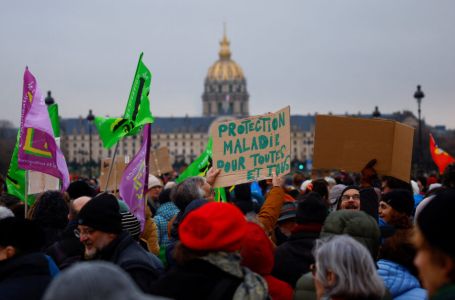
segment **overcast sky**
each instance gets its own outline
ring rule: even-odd
[[[241,65],[246,76],[250,100],[250,114],[258,114],[276,110],[289,104],[292,114],[325,113],[371,113],[377,104],[381,112],[386,113],[407,109],[417,114],[417,106],[413,94],[420,83],[426,96],[423,100],[422,115],[430,125],[443,124],[455,129],[455,0],[376,0],[294,0],[273,1],[263,0],[132,0],[126,1],[100,0],[49,0],[31,1],[0,1],[0,119],[7,119],[19,125],[23,71],[27,64],[44,92],[50,89],[60,108],[61,117],[87,116],[89,108],[97,115],[121,116],[124,109],[140,52],[144,52],[143,60],[153,73],[152,87],[150,95],[152,110],[155,116],[201,116],[203,84],[208,69],[218,58],[219,43],[223,32],[223,22],[227,22],[227,31],[231,44],[232,58]]]

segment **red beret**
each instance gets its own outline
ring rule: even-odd
[[[179,236],[183,245],[193,250],[210,251],[220,251],[233,252],[241,249],[242,240],[246,230],[247,221],[242,213],[237,207],[232,204],[224,203],[211,202],[195,210],[188,214],[179,226]]]

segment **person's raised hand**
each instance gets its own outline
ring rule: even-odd
[[[218,175],[220,174],[221,170],[222,169],[217,169],[212,166],[207,172],[206,177],[206,182],[212,186],[213,186],[215,182]]]

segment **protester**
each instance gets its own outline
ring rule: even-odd
[[[334,237],[327,241],[319,240],[314,250],[315,264],[312,270],[315,281],[316,291],[318,299],[329,299],[352,300],[359,299],[366,300],[381,299],[385,292],[384,286],[382,281],[377,274],[374,262],[370,254],[364,246],[349,236],[342,235]]]
[[[158,198],[163,188],[163,185],[162,180],[151,174],[149,174],[148,181],[148,190],[146,194],[147,204],[149,207],[152,213],[153,216],[159,206]]]
[[[423,286],[428,291],[431,300],[450,299],[455,299],[455,240],[450,236],[451,231],[455,226],[454,216],[455,208],[455,189],[449,188],[437,194],[422,210],[417,218],[417,228],[414,243],[417,249],[417,253],[414,262],[419,272],[419,276]]]
[[[427,294],[426,290],[422,289],[418,279],[416,278],[417,274],[417,271],[413,263],[416,253],[416,251],[412,242],[412,231],[408,230],[398,230],[397,232],[383,242],[380,248],[379,255],[379,259],[377,263],[378,269],[378,273],[383,280],[386,287],[390,292],[394,300],[405,300],[410,299],[419,300],[423,300],[427,299]]]
[[[162,272],[163,266],[157,257],[143,249],[127,232],[122,231],[121,216],[119,210],[119,205],[114,195],[104,193],[95,197],[84,206],[79,213],[78,218],[78,229],[76,233],[85,247],[84,256],[86,260],[100,260],[109,261],[119,266],[127,272],[144,292],[148,292],[152,282],[156,280]]]
[[[172,202],[170,197],[172,189],[168,188],[163,190],[159,196],[158,201],[159,199],[160,206],[157,210],[156,214],[154,217],[154,219],[158,229],[159,241],[160,253],[164,251],[169,244],[169,238],[168,233],[167,226],[169,222],[174,216],[178,214],[179,210],[176,205]]]
[[[69,223],[59,238],[59,239],[46,249],[46,253],[51,256],[61,270],[66,268],[72,264],[79,261],[83,258],[84,250],[84,246],[74,234],[74,230],[76,230],[78,225],[77,218],[79,212],[82,208],[92,198],[85,196],[70,201],[68,219]]]
[[[39,252],[44,242],[44,232],[34,222],[14,217],[9,217],[4,219],[0,220],[0,299],[5,300],[26,300],[41,299],[48,284],[50,283],[52,276],[49,266],[49,261],[43,253]]]
[[[310,266],[314,261],[312,251],[315,240],[319,238],[320,232],[323,224],[328,214],[328,210],[322,197],[318,193],[312,192],[302,196],[297,200],[298,206],[296,214],[296,218],[297,226],[293,229],[288,241],[279,246],[276,250],[275,255],[275,263],[272,274],[276,277],[294,286],[299,278],[308,271]]]
[[[241,256],[241,264],[246,267],[262,276],[267,282],[270,298],[276,300],[289,300],[293,298],[293,289],[291,285],[271,275],[271,273],[275,263],[274,255],[275,249],[270,240],[266,235],[263,229],[257,224],[249,222],[247,226],[247,230],[242,241]]]
[[[402,228],[406,229],[412,227],[412,223],[411,219],[414,207],[414,200],[412,194],[408,190],[404,189],[394,189],[384,194],[379,204],[379,215],[384,222],[396,229]]]
[[[176,299],[266,299],[268,295],[267,284],[263,278],[247,269],[240,266],[240,256],[238,252],[241,248],[243,239],[246,232],[247,222],[239,209],[231,204],[211,202],[191,211],[183,220],[178,229],[180,240],[176,246],[174,254],[177,265],[168,272],[153,285],[152,293]]]
[[[3,206],[9,208],[17,218],[24,218],[25,216],[25,205],[21,202],[19,198],[13,195],[7,194],[8,193],[4,193],[0,195],[0,206]]]
[[[346,234],[352,237],[366,247],[373,259],[377,259],[378,255],[380,243],[380,232],[378,224],[373,218],[362,211],[350,210],[341,210],[330,213],[325,221],[321,231],[320,238],[328,238],[339,235]],[[315,287],[311,273],[306,273],[297,281],[295,295],[294,299],[302,299],[309,300],[316,299]]]
[[[66,191],[70,199],[73,200],[82,197],[90,197],[88,198],[94,197],[96,193],[94,188],[85,180],[77,180],[70,183]]]
[[[338,200],[337,210],[346,209],[356,210],[360,210],[360,191],[358,187],[354,186],[351,185],[344,188],[344,189],[341,193],[340,197]]]
[[[136,284],[126,272],[119,267],[111,263],[98,261],[100,262],[85,262],[79,263],[62,272],[49,286],[42,300],[78,300],[82,299],[89,300],[97,300],[101,299],[112,300],[144,300],[163,299],[163,298],[146,295],[138,288]]]
[[[278,246],[282,244],[288,240],[292,233],[292,230],[296,227],[296,223],[297,203],[294,201],[292,202],[285,202],[282,207],[280,213],[274,233],[273,239],[276,245]]]
[[[346,187],[345,185],[341,184],[335,184],[329,191],[329,202],[330,204],[329,211],[335,211],[338,204],[338,201],[341,195],[341,194]]]
[[[58,191],[46,191],[37,197],[36,201],[29,213],[30,218],[35,221],[44,231],[45,237],[44,250],[58,240],[68,224],[68,219],[69,209],[62,193]]]
[[[157,225],[154,220],[153,217],[152,213],[149,207],[146,204],[145,209],[145,223],[143,232],[142,232],[140,237],[146,242],[148,250],[155,255],[159,255],[160,251],[159,240],[159,234]]]

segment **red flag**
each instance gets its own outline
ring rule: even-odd
[[[442,174],[446,167],[450,164],[454,162],[455,162],[455,159],[442,149],[438,147],[432,135],[430,133],[430,150],[432,158],[434,162],[438,167],[439,168],[440,174]]]

